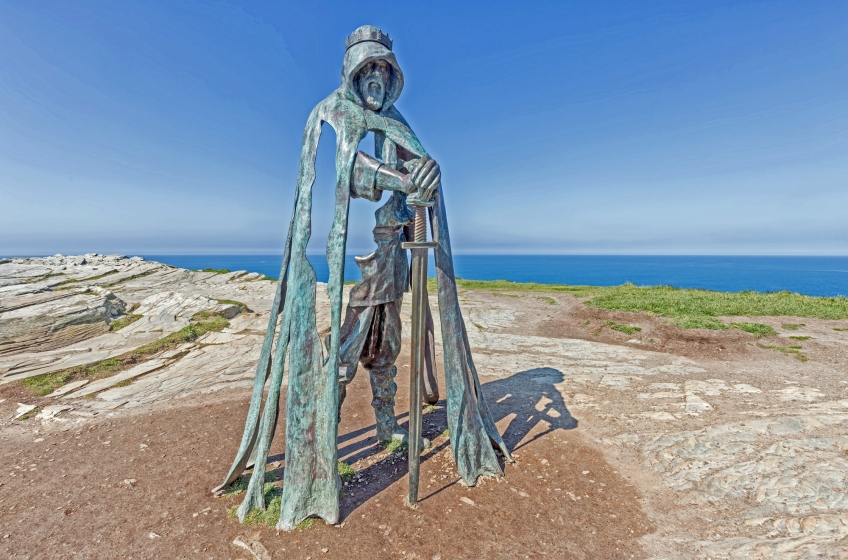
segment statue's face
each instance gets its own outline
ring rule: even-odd
[[[390,80],[391,72],[391,67],[385,60],[378,60],[369,63],[360,70],[357,76],[357,82],[360,96],[370,110],[377,111],[381,109],[385,100],[387,86]]]

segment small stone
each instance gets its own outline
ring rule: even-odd
[[[465,503],[471,506],[475,506],[476,504],[474,501],[467,497],[463,497],[465,496],[461,497],[460,496],[460,500]]]
[[[587,470],[586,471],[582,471],[583,476],[584,475],[587,475],[591,472]]]
[[[17,419],[31,411],[37,407],[34,405],[30,405],[22,403],[17,403],[18,407],[13,418],[13,419]]]
[[[328,551],[329,553],[329,548],[322,548],[321,551],[326,554]]]
[[[131,479],[125,479],[124,478],[123,483],[128,485],[132,487],[137,483],[137,480],[135,479],[129,478]]]
[[[160,538],[162,537],[154,532],[150,532],[149,534],[149,538],[152,539]]]

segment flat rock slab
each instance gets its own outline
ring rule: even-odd
[[[133,379],[156,370],[164,366],[168,361],[164,359],[153,359],[142,363],[132,368],[121,372],[113,376],[94,381],[78,391],[65,395],[61,398],[68,399],[72,399],[86,396],[109,388],[119,383]]]
[[[72,382],[57,389],[48,395],[48,397],[58,397],[64,395],[73,391],[87,384],[91,380],[85,379]]]

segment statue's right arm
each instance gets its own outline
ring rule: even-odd
[[[384,164],[378,160],[360,151],[356,156],[351,184],[351,196],[363,198],[376,202],[380,200],[383,190],[400,191],[408,194],[414,191],[416,187],[412,180],[411,174],[404,174]]]

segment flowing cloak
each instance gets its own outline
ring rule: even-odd
[[[232,483],[250,463],[255,463],[245,498],[236,513],[241,521],[252,508],[264,509],[265,466],[279,411],[279,401],[285,360],[288,352],[288,380],[286,398],[285,469],[278,529],[291,530],[308,517],[318,516],[332,524],[338,522],[340,481],[337,464],[339,348],[346,239],[352,169],[360,141],[371,131],[419,158],[428,155],[403,117],[392,105],[377,114],[350,100],[343,85],[312,110],[304,132],[295,203],[268,325],[257,367],[252,396],[242,440],[232,467],[220,489]],[[438,242],[435,253],[446,387],[448,429],[457,469],[464,483],[472,487],[480,476],[499,476],[503,474],[493,444],[511,461],[510,455],[490,416],[475,368],[458,302],[443,192],[439,192],[430,214],[434,237]],[[326,356],[316,325],[316,275],[305,254],[311,231],[311,211],[316,155],[322,124],[326,122],[335,130],[337,139],[335,211],[326,253],[330,272],[328,288],[331,310],[331,324],[329,348]],[[262,402],[264,387],[271,378],[264,408]]]

